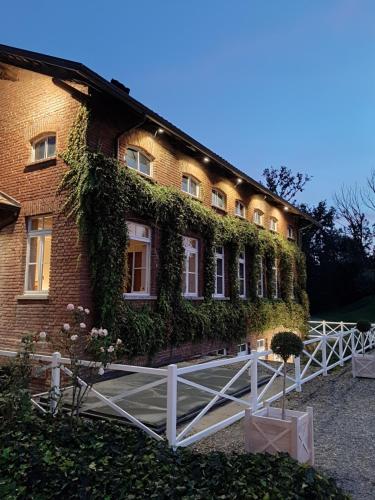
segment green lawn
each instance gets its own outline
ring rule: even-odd
[[[356,322],[361,319],[375,322],[375,294],[361,299],[349,305],[319,314],[314,314],[311,319],[314,320],[340,321],[349,322]]]

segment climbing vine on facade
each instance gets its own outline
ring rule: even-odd
[[[65,211],[76,219],[82,240],[86,243],[91,274],[94,303],[98,320],[112,329],[114,334],[122,336],[129,355],[152,354],[164,347],[187,341],[210,339],[240,340],[249,331],[257,332],[280,325],[303,330],[307,319],[308,305],[305,286],[304,256],[296,245],[275,234],[259,229],[253,224],[231,216],[223,217],[176,189],[157,185],[144,178],[117,160],[88,150],[86,143],[89,114],[85,107],[81,107],[71,131],[67,149],[62,155],[69,168],[62,181],[60,191],[66,194]],[[162,251],[159,256],[158,295],[155,307],[134,308],[122,299],[127,274],[126,257],[128,238],[126,218],[137,217],[160,229]],[[198,306],[183,298],[181,279],[184,255],[182,235],[187,232],[198,233],[203,243],[204,263],[204,298]],[[216,245],[224,245],[229,254],[228,269],[230,288],[228,301],[217,301],[212,298],[215,286],[215,264],[214,253]],[[239,298],[238,257],[240,250],[245,250],[249,262],[247,280],[250,284],[249,301]],[[260,277],[260,258],[264,263],[264,268],[267,296],[263,299],[257,298],[257,283]],[[276,283],[273,268],[277,258],[281,275],[281,300],[274,300]]]

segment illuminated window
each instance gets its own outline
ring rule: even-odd
[[[265,351],[265,339],[257,339],[257,352],[261,352]]]
[[[183,174],[182,179],[182,185],[181,187],[182,191],[194,197],[199,198],[200,196],[200,184],[196,179],[191,176]]]
[[[147,176],[151,176],[151,162],[149,158],[142,152],[135,148],[129,147],[126,151],[125,159],[126,165],[130,168],[134,169]]]
[[[260,297],[264,297],[264,266],[263,257],[259,255],[257,256],[258,260],[259,270],[259,274],[257,282],[257,296]]]
[[[183,237],[183,243],[185,255],[184,257],[183,280],[182,286],[183,290],[183,294],[186,296],[198,296],[198,240],[194,238],[187,237]]]
[[[270,230],[274,232],[277,232],[278,228],[278,222],[277,218],[273,217],[271,217],[270,220]]]
[[[27,251],[26,264],[25,287],[25,292],[30,293],[45,293],[49,291],[50,271],[51,248],[52,228],[52,216],[39,216],[29,218],[27,224]]]
[[[241,201],[237,200],[235,204],[235,214],[240,217],[243,218],[245,218],[246,214],[245,206]]]
[[[141,224],[131,222],[127,222],[129,235],[129,242],[127,255],[128,273],[126,288],[126,293],[136,295],[149,295],[150,273],[150,265],[151,231],[149,227]]]
[[[239,296],[243,298],[244,298],[246,294],[245,277],[245,254],[244,250],[239,252],[238,265],[238,270],[239,290]]]
[[[52,134],[47,136],[46,136],[37,140],[32,144],[33,152],[33,161],[39,161],[45,159],[52,158],[56,156],[56,135]]]
[[[224,193],[216,189],[212,189],[212,206],[213,206],[220,209],[225,210],[226,206],[226,197]]]
[[[255,211],[254,209],[253,222],[256,224],[260,226],[263,226],[263,221],[264,215],[262,211],[258,209],[256,209]]]
[[[216,271],[215,280],[215,297],[224,297],[224,247],[220,246],[221,247],[216,247],[215,252]]]

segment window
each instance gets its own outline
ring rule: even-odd
[[[225,210],[226,206],[226,197],[224,193],[216,189],[212,189],[212,206],[213,206],[220,209]]]
[[[263,226],[263,217],[264,215],[262,211],[257,209],[254,211],[253,222],[256,224],[260,226]]]
[[[280,273],[277,259],[275,259],[274,262],[272,269],[272,277],[274,286],[273,297],[273,298],[277,299],[280,298]]]
[[[274,232],[277,232],[278,226],[278,222],[277,218],[273,217],[271,217],[270,220],[270,230]]]
[[[53,134],[46,136],[37,140],[33,144],[33,161],[39,161],[41,160],[55,157],[56,153],[56,136]]]
[[[39,216],[29,218],[27,224],[27,253],[25,283],[25,292],[30,293],[45,293],[49,291],[50,271],[51,248],[52,228],[52,216]]]
[[[259,274],[257,284],[257,296],[259,297],[263,297],[264,295],[264,266],[263,257],[259,255],[258,257],[257,255],[259,266]]]
[[[185,252],[183,275],[183,294],[186,296],[198,296],[198,240],[193,238],[187,237],[183,237],[183,244]]]
[[[244,251],[240,251],[238,261],[238,269],[239,289],[239,296],[241,297],[245,297],[246,293],[245,278],[245,253]]]
[[[137,149],[133,148],[128,148],[126,151],[125,160],[128,167],[136,170],[148,176],[151,176],[151,162],[149,158],[143,153]]]
[[[236,215],[242,218],[245,218],[246,214],[245,206],[241,201],[237,200],[235,204],[235,215]]]
[[[244,344],[239,344],[237,347],[237,356],[243,356],[248,354],[248,348],[247,343],[242,343]]]
[[[261,352],[265,351],[265,339],[257,339],[257,352]]]
[[[289,225],[288,226],[287,234],[289,239],[293,239],[295,238],[294,234],[294,230],[293,226]]]
[[[226,356],[227,354],[227,350],[226,348],[222,348],[222,349],[217,350],[215,354],[219,356]]]
[[[194,197],[199,198],[200,196],[200,183],[194,178],[188,175],[183,175],[182,178],[182,191],[189,194]]]
[[[127,255],[128,273],[127,281],[125,289],[127,294],[142,295],[148,295],[150,288],[150,264],[151,232],[150,228],[144,225],[132,222],[127,222],[129,237],[129,242]]]
[[[215,252],[216,269],[215,284],[215,297],[224,297],[224,249],[221,245],[221,247],[216,247]]]

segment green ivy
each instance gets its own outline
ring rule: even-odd
[[[152,354],[169,345],[176,345],[186,341],[198,341],[205,339],[240,340],[250,331],[259,332],[282,325],[286,328],[304,329],[308,308],[304,257],[297,245],[276,234],[258,228],[253,224],[232,216],[219,216],[210,209],[176,189],[161,186],[144,178],[115,159],[88,150],[86,143],[89,114],[86,108],[82,107],[72,128],[67,150],[62,157],[69,167],[59,188],[67,194],[65,208],[68,214],[75,217],[82,238],[86,243],[91,273],[94,302],[98,320],[124,339],[129,355]],[[127,276],[126,257],[128,242],[126,218],[137,217],[160,230],[160,245],[157,304],[155,308],[125,305],[122,296]],[[203,247],[204,263],[204,300],[198,305],[183,299],[181,279],[184,256],[182,235],[190,232],[199,235]],[[216,245],[224,245],[228,256],[229,301],[218,302],[212,299],[215,283],[215,264],[214,253]],[[250,284],[249,301],[239,299],[238,254],[245,249],[248,260],[247,280]],[[263,257],[267,297],[261,300],[256,297],[256,286],[260,273],[258,256]],[[272,268],[278,258],[281,276],[281,300],[274,301],[275,281]]]

